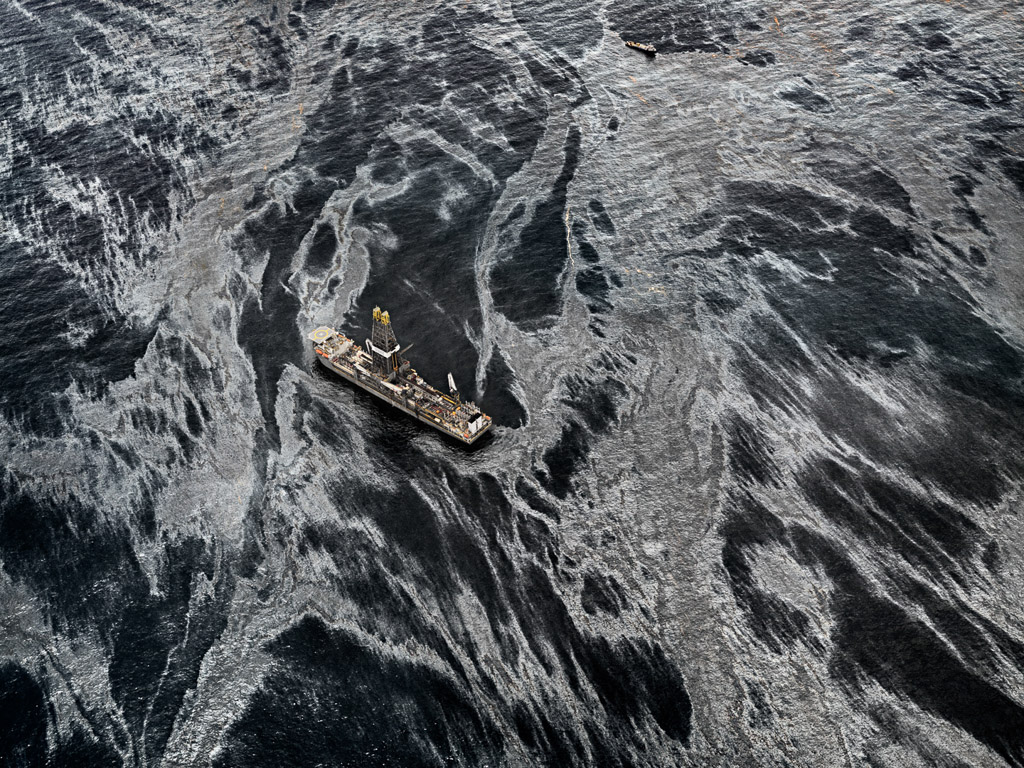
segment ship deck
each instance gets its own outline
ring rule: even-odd
[[[420,420],[465,443],[473,443],[491,427],[491,419],[473,406],[456,400],[444,394],[424,381],[411,367],[400,376],[395,376],[392,382],[373,372],[371,354],[350,339],[330,328],[320,328],[310,334],[315,351],[323,365],[365,390]]]

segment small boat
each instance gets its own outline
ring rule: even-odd
[[[632,41],[625,41],[626,46],[643,52],[648,55],[653,57],[656,53],[656,49],[653,45],[649,44]]]

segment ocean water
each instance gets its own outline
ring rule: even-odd
[[[0,766],[1024,766],[1024,13],[1018,3],[900,0],[762,5],[742,0],[661,4],[537,0],[216,2],[6,0],[0,7]],[[496,421],[492,437],[467,451],[319,369],[305,333],[323,323],[364,338],[375,305],[388,309],[420,375],[441,386],[447,374]],[[625,48],[628,39],[656,44],[655,59]]]

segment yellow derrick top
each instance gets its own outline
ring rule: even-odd
[[[385,325],[389,324],[390,320],[388,311],[384,311],[380,316],[381,322]]]
[[[381,310],[379,306],[376,306],[373,311],[373,321],[380,321],[381,317]]]

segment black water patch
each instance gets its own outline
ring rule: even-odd
[[[542,560],[549,555],[550,550],[557,548],[550,528],[543,519],[529,514],[522,514],[517,521],[517,532],[520,540],[527,551]]]
[[[336,575],[330,579],[334,590],[362,608],[369,620],[364,629],[377,635],[382,642],[398,645],[414,642],[431,649],[461,681],[468,680],[466,670],[449,646],[450,640],[438,626],[434,618],[424,613],[404,583],[411,582],[418,590],[435,594],[441,611],[447,621],[456,621],[458,611],[449,598],[460,589],[454,578],[456,571],[445,552],[439,548],[436,557],[437,564],[424,574],[421,560],[411,567],[405,547],[390,547],[383,552],[362,530],[341,527],[330,520],[303,527],[302,548],[321,550],[336,564]],[[343,509],[345,500],[351,508],[356,497],[368,506],[389,511],[388,498],[375,498],[370,491],[355,495],[340,479],[328,489],[338,509]],[[442,548],[448,543],[441,537],[430,541]],[[401,584],[396,581],[395,574],[401,574]],[[361,563],[361,568],[353,569],[353,563]],[[465,650],[473,652],[471,644]]]
[[[253,57],[257,64],[257,71],[254,86],[260,91],[265,92],[282,93],[288,89],[292,69],[287,47],[281,32],[274,26],[262,24],[258,18],[252,17],[247,22],[256,32],[253,46],[258,55]]]
[[[602,764],[608,768],[636,768],[637,764],[634,760],[633,756],[624,754],[617,754],[613,744],[614,736],[606,735],[592,723],[583,723],[583,730],[589,743],[589,753],[593,756],[601,756]]]
[[[566,498],[572,489],[572,477],[586,465],[589,453],[591,436],[605,433],[618,421],[617,408],[627,389],[619,380],[609,377],[597,382],[575,376],[566,379],[566,397],[561,401],[575,410],[576,414],[563,427],[560,438],[542,454],[547,470],[534,469],[534,473],[540,483],[551,493],[561,499]]]
[[[928,78],[928,74],[925,68],[919,63],[908,62],[895,71],[895,75],[898,79],[904,82],[918,80],[924,80]]]
[[[525,204],[521,202],[515,205],[504,221],[502,225],[504,227],[517,220],[523,216],[525,212]]]
[[[729,53],[729,47],[738,42],[734,31],[745,20],[733,13],[720,7],[714,8],[700,4],[678,5],[671,8],[644,3],[617,3],[604,10],[612,30],[618,33],[623,40],[632,40],[655,45],[659,55],[684,52],[712,52]]]
[[[870,474],[862,479],[867,496],[875,507],[896,521],[911,538],[921,540],[925,534],[952,557],[965,560],[977,552],[981,529],[961,511],[937,499],[925,499],[899,485]]]
[[[742,481],[764,485],[779,487],[779,470],[772,457],[774,452],[766,442],[761,432],[752,424],[737,416],[730,420],[727,429],[729,463],[736,477]]]
[[[902,260],[920,261],[922,249],[911,230],[898,226],[877,211],[861,208],[848,210],[836,201],[789,188],[745,184],[727,188],[728,211],[743,210],[743,216],[715,214],[700,226],[719,225],[718,245],[697,254],[719,258],[730,255],[748,257],[769,250],[828,281],[794,281],[779,271],[765,267],[755,273],[768,288],[768,299],[797,335],[842,358],[873,361],[892,350],[910,350],[923,343],[937,360],[932,364],[948,387],[1006,414],[1020,414],[1024,408],[1024,356],[975,310],[973,299],[951,280],[940,280],[922,286],[901,278],[907,271]],[[776,350],[764,349],[765,359],[776,358]],[[848,231],[838,231],[833,224],[845,224]]]
[[[556,507],[544,499],[523,477],[517,479],[515,486],[516,493],[536,512],[557,524],[560,520],[560,516]]]
[[[597,266],[590,269],[579,270],[576,275],[576,287],[578,291],[589,299],[588,308],[593,313],[607,312],[612,306],[609,300],[610,286],[607,279],[604,275],[601,267]]]
[[[581,605],[588,614],[595,615],[600,611],[615,617],[619,617],[624,609],[628,608],[628,602],[620,585],[612,574],[604,575],[588,572],[584,577],[581,595]]]
[[[185,630],[187,605],[180,603],[180,595],[174,595],[167,603],[137,595],[135,601],[127,606],[114,632],[110,672],[111,692],[133,733],[141,734],[151,703],[160,689],[161,679],[169,656],[177,643],[181,641]]]
[[[321,223],[316,230],[306,258],[306,267],[319,272],[324,272],[336,265],[335,258],[338,246],[337,236],[333,226],[328,223]]]
[[[852,688],[861,688],[869,677],[894,695],[911,699],[916,705],[960,727],[988,745],[1014,765],[1024,760],[1024,744],[1019,737],[1024,728],[1024,709],[995,686],[968,669],[932,629],[899,606],[873,592],[840,545],[807,528],[792,526],[788,532],[795,556],[804,564],[823,569],[836,585],[831,608],[836,621],[830,667],[831,675]],[[929,617],[964,656],[981,670],[991,669],[991,641],[1002,642],[1006,634],[966,607],[945,605],[929,586],[903,577],[898,580],[909,597],[924,608]],[[1019,659],[1024,659],[1024,648],[1018,645]],[[986,638],[970,618],[989,634]]]
[[[557,50],[570,57],[580,57],[589,49],[597,47],[600,43],[603,31],[598,8],[590,1],[568,4],[553,0],[540,0],[534,3],[523,0],[512,0],[512,10],[517,22],[543,50]]]
[[[197,576],[209,581],[214,577],[215,557],[211,546],[194,536],[164,542],[165,565],[159,576],[159,591],[154,595],[144,586],[125,604],[112,634],[110,670],[111,691],[133,733],[139,738],[147,760],[157,762],[170,736],[179,710],[189,689],[195,688],[204,656],[226,626],[233,582],[228,575],[215,582],[212,596],[193,592]]]
[[[438,556],[444,550],[443,527],[435,511],[407,480],[392,492],[379,491],[375,494],[366,489],[360,491],[365,498],[360,500],[390,542],[407,556],[413,558],[438,585],[452,584],[450,571]],[[336,498],[338,508],[351,508],[356,499],[353,495]]]
[[[1000,626],[963,602],[958,600],[957,609],[982,628],[996,648],[1018,669],[1024,668],[1024,643],[1019,640]]]
[[[790,416],[801,413],[805,410],[798,396],[777,377],[771,375],[765,362],[749,351],[744,349],[738,354],[734,363],[737,371],[746,384],[755,403],[762,409],[777,409],[781,412]]]
[[[346,59],[352,57],[358,49],[360,42],[359,37],[351,37],[347,42],[342,52],[341,57]],[[340,39],[337,34],[331,34],[324,43],[324,48],[332,51],[337,49]]]
[[[446,527],[447,554],[466,584],[472,588],[491,619],[493,626],[499,627],[511,621],[501,584],[514,576],[513,566],[505,547],[514,540],[516,516],[500,485],[492,475],[483,474],[475,478],[468,478],[446,471],[447,481],[460,505],[472,518],[483,534],[483,541],[478,543],[468,530],[454,524]]]
[[[47,713],[41,688],[23,668],[11,661],[0,662],[0,722],[4,723],[0,731],[0,765],[16,768],[30,768],[47,765]]]
[[[754,49],[746,53],[737,60],[743,65],[746,66],[750,65],[762,68],[776,63],[776,57],[773,52],[759,49]]]
[[[564,426],[557,442],[543,453],[543,459],[548,471],[535,470],[535,474],[539,482],[551,493],[561,499],[565,499],[572,489],[572,476],[585,466],[589,450],[589,440],[583,427],[574,420]]]
[[[251,697],[242,716],[229,728],[214,764],[218,768],[234,766],[329,764],[416,767],[449,764],[476,765],[500,761],[505,740],[498,728],[477,709],[475,698],[466,687],[428,666],[380,654],[343,632],[330,630],[317,618],[303,617],[296,626],[284,632],[265,648],[276,660],[258,691]]]
[[[228,579],[218,583],[213,600],[205,597],[191,603],[193,623],[187,628],[193,578],[199,573],[213,577],[213,557],[196,538],[166,544],[166,568],[159,578],[159,597],[150,594],[150,583],[136,561],[132,545],[135,534],[102,522],[96,511],[71,500],[59,505],[42,503],[17,492],[6,492],[0,504],[0,552],[10,576],[29,585],[45,600],[54,628],[74,638],[84,625],[95,628],[109,648],[111,691],[135,737],[141,738],[146,723],[143,748],[147,757],[155,760],[162,753],[187,690],[195,685],[203,657],[222,629],[227,618]],[[87,739],[78,744],[73,740],[61,745],[60,752],[68,761],[75,754],[89,754],[105,760],[110,750]]]
[[[1016,102],[1016,95],[1011,86],[979,63],[971,62],[968,66],[955,61],[960,58],[954,54],[936,57],[921,64],[946,82],[941,95],[955,102],[987,112],[993,108],[1008,108]],[[976,78],[970,79],[960,73],[969,73]],[[982,126],[988,118],[979,122]]]
[[[946,768],[974,768],[970,764],[960,759],[947,747],[941,746],[930,739],[925,732],[907,724],[908,719],[901,702],[895,705],[884,702],[879,702],[866,713],[884,738],[864,743],[863,747],[866,764],[872,766],[883,766],[891,763],[891,745],[896,744],[901,749],[916,752],[917,761],[921,764]]]
[[[253,88],[253,75],[251,71],[237,67],[233,63],[229,63],[226,69],[226,74],[233,78],[240,87],[246,90]]]
[[[968,106],[980,109],[990,109],[989,100],[982,94],[972,90],[968,89],[951,94],[952,100]]]
[[[97,624],[102,634],[112,617],[116,617],[125,601],[144,589],[143,578],[132,548],[133,534],[125,528],[106,523],[96,510],[72,498],[62,502],[43,501],[5,483],[0,486],[0,555],[6,571],[15,580],[27,584],[45,602],[54,627],[74,637],[87,624]]]
[[[186,423],[189,433],[195,438],[201,437],[203,430],[203,421],[200,416],[199,411],[194,401],[190,398],[185,398],[184,402]]]
[[[383,186],[399,184],[411,175],[409,166],[402,154],[403,150],[401,145],[388,137],[378,137],[371,153],[371,163],[370,178],[376,183]]]
[[[69,406],[61,394],[76,380],[86,391],[101,396],[107,392],[110,383],[130,377],[154,335],[155,327],[133,326],[127,318],[107,312],[68,275],[53,263],[18,247],[0,248],[0,381],[0,413],[10,422],[38,434],[55,435],[62,431],[62,416]]]
[[[577,92],[579,85],[570,75],[572,71],[570,67],[564,69],[552,67],[525,53],[522,57],[525,65],[533,81],[551,95],[570,96]]]
[[[741,302],[737,299],[715,290],[709,290],[702,293],[700,298],[706,307],[715,315],[719,317],[724,317],[733,312],[741,306]]]
[[[807,111],[817,113],[829,113],[834,111],[832,104],[826,97],[803,86],[796,86],[787,90],[778,92],[778,97]]]
[[[607,235],[615,235],[615,227],[603,204],[598,200],[591,200],[588,205],[590,212],[590,219],[597,230]]]
[[[894,695],[908,698],[921,708],[950,722],[966,731],[1014,765],[1024,763],[1024,708],[998,688],[973,674],[929,627],[887,599],[863,591],[837,597],[835,611],[837,625],[833,634],[834,650],[830,665],[831,674],[848,685],[860,688],[865,677],[870,678]]]
[[[758,550],[771,545],[782,546],[786,539],[785,527],[781,520],[750,495],[732,499],[730,516],[720,530],[723,540],[722,561],[732,593],[752,632],[772,653],[781,654],[801,642],[820,652],[820,643],[811,631],[809,617],[783,598],[758,586],[753,575]]]
[[[180,452],[181,460],[188,465],[195,457],[198,446],[194,441],[193,437],[176,425],[170,428],[170,432],[177,442],[180,448]]]
[[[969,81],[965,82],[966,87],[973,92],[980,94],[984,99],[987,107],[1008,108],[1016,103],[1016,95],[1011,85],[996,77],[992,77],[988,82]]]
[[[957,259],[964,263],[968,263],[968,259],[967,256],[961,248],[955,244],[948,241],[936,233],[932,233],[932,239],[950,253]]]
[[[574,176],[579,160],[581,133],[577,126],[571,125],[567,132],[563,167],[548,197],[537,205],[530,220],[521,231],[518,243],[512,255],[497,265],[491,272],[491,286],[495,308],[522,328],[534,329],[549,326],[560,309],[561,287],[558,279],[564,271],[568,257],[565,217],[567,189]]]
[[[77,123],[71,127],[52,133],[46,133],[40,128],[30,138],[37,162],[49,162],[82,179],[101,179],[107,189],[122,190],[134,203],[135,211],[125,209],[129,226],[137,223],[148,212],[159,226],[166,227],[170,220],[169,196],[175,191],[182,191],[171,161],[153,151],[141,151],[133,145],[127,144],[119,125],[104,123],[89,125]],[[170,139],[180,141],[186,137],[176,132],[186,133],[184,128],[172,123],[168,117],[162,115],[148,118],[138,117],[132,120],[133,128],[148,139],[151,146]],[[70,216],[72,222],[82,214]]]
[[[933,51],[948,49],[952,47],[952,41],[945,35],[939,32],[936,32],[928,37],[925,41],[924,44],[928,50]]]
[[[238,326],[239,344],[251,358],[256,377],[256,391],[267,433],[274,446],[280,440],[275,410],[279,380],[286,364],[301,365],[303,344],[294,322],[300,308],[298,298],[286,288],[291,274],[292,259],[302,240],[320,214],[324,203],[330,195],[331,188],[323,183],[308,182],[293,195],[294,212],[286,213],[277,206],[269,204],[260,214],[247,221],[238,245],[252,262],[266,257],[266,264],[261,279],[259,299],[252,297],[245,303]]]
[[[307,121],[308,137],[300,151],[302,164],[312,163],[320,174],[346,184],[354,178],[355,171],[387,124],[398,116],[398,103],[411,107],[419,103],[438,103],[443,95],[433,78],[416,76],[410,69],[411,65],[398,44],[386,41],[357,59],[352,59],[335,74],[328,97],[320,108],[310,115]]]
[[[504,548],[515,539],[515,523],[512,508],[495,479],[487,475],[471,479],[449,474],[446,479],[462,509],[475,523],[468,528],[462,520],[452,521],[441,517],[410,482],[401,482],[394,490],[370,489],[350,479],[341,480],[330,490],[335,506],[350,513],[361,513],[373,520],[389,542],[388,557],[379,557],[381,565],[392,573],[403,573],[424,589],[438,593],[444,607],[448,602],[447,596],[457,594],[464,586],[473,591],[486,611],[497,636],[501,636],[500,628],[511,620],[503,593],[504,585],[514,578],[511,562]],[[380,471],[387,476],[421,476],[426,468],[426,458],[416,450],[382,455]],[[397,606],[395,616],[405,616],[412,608]],[[362,604],[367,596],[358,592],[352,598]],[[359,552],[352,552],[348,560],[363,559]],[[344,572],[349,569],[343,558],[338,565]],[[422,482],[435,483],[435,478],[422,477]],[[459,664],[452,658],[453,669]]]
[[[957,216],[957,220],[961,223],[965,224],[985,234],[990,234],[984,219],[972,206],[953,207],[953,211]]]
[[[625,385],[620,381],[609,376],[600,381],[594,381],[592,377],[570,376],[565,381],[566,395],[561,401],[576,410],[582,417],[586,425],[593,434],[606,433],[618,419],[617,412],[618,404],[624,397],[627,391]]]
[[[606,378],[610,378],[606,372],[615,373],[625,373],[624,378],[628,378],[630,369],[636,362],[636,358],[622,348],[603,351],[590,368],[594,371],[601,371]],[[566,379],[566,389],[568,397],[562,401],[573,406],[578,394],[584,394],[589,387],[585,384],[581,384],[577,378]],[[612,386],[612,390],[606,390],[607,394],[615,401],[625,393],[625,389]],[[616,383],[621,384],[621,380],[613,379]],[[612,423],[610,419],[605,426]]]
[[[616,738],[628,738],[646,709],[663,732],[670,738],[682,744],[688,744],[692,708],[681,677],[664,653],[660,645],[652,645],[646,640],[612,642],[602,636],[585,641],[583,652],[578,652],[581,666],[593,684],[606,711],[626,728],[617,729]],[[632,696],[622,695],[629,690]]]
[[[918,444],[909,449],[905,447],[893,452],[892,459],[906,465],[913,475],[924,477],[956,498],[979,504],[996,504],[1014,479],[1021,476],[1022,468],[1014,453],[1007,450],[1007,445],[1019,445],[1020,436],[1012,425],[1020,421],[977,406],[972,399],[954,394],[950,395],[945,406],[946,423],[936,428],[927,429]]]
[[[867,16],[850,25],[847,30],[847,38],[850,40],[870,40],[874,38],[877,20]]]
[[[99,123],[89,126],[80,124],[52,133],[46,133],[40,127],[24,134],[23,139],[31,146],[35,161],[65,169],[69,176],[91,181],[100,180],[105,191],[121,195],[132,203],[127,206],[111,198],[111,207],[125,215],[124,234],[129,236],[131,247],[141,250],[141,244],[130,231],[148,215],[153,224],[164,227],[170,223],[170,197],[175,191],[187,196],[171,161],[153,151],[140,150],[132,144],[126,145],[126,138],[118,125]],[[91,245],[80,257],[88,264],[87,257],[103,259],[102,244],[83,236],[95,227],[104,228],[106,224],[99,214],[87,214],[70,208],[47,194],[48,185],[44,183],[27,202],[51,209],[62,209],[66,215],[57,221],[43,223],[53,234]],[[209,140],[189,135],[187,130],[163,116],[146,119],[140,116],[132,120],[136,140],[141,134],[152,148],[166,141],[195,141],[199,152]],[[20,175],[25,182],[40,171]],[[8,210],[26,212],[25,206],[13,206]]]
[[[315,18],[319,18],[326,12],[331,10],[336,5],[330,0],[303,0],[301,3],[302,12]],[[358,44],[358,38],[354,38],[350,44]],[[350,56],[354,51],[350,52],[346,51],[345,55]]]
[[[540,740],[540,734],[538,729],[533,722],[534,717],[525,705],[519,702],[515,702],[512,706],[512,715],[517,734],[523,745],[532,750],[536,749]]]
[[[1010,157],[1005,157],[1000,162],[1000,166],[1005,176],[1013,183],[1021,197],[1024,198],[1024,160]]]
[[[86,765],[90,768],[123,768],[124,762],[122,756],[113,745],[98,742],[75,725],[68,737],[53,746],[46,764],[47,768],[81,768]]]
[[[846,222],[854,212],[839,199],[823,197],[798,186],[739,182],[731,182],[725,186],[725,209],[706,210],[695,223],[697,228],[683,231],[689,236],[694,236],[720,221],[726,211],[730,215],[722,232],[723,243],[734,247],[737,255],[752,255],[757,253],[759,245],[785,246],[784,237],[796,237],[792,248],[779,247],[776,252],[787,254],[794,251],[802,256],[804,241],[809,239],[812,246],[819,245],[818,238],[836,225]],[[741,248],[741,237],[752,240],[747,249]],[[743,211],[743,216],[734,216],[735,207]],[[822,240],[820,245],[829,245],[838,241]],[[813,262],[808,262],[808,266],[819,266]]]
[[[30,233],[37,226],[73,260],[90,269],[98,279],[100,292],[114,288],[105,271],[111,269],[109,228],[117,228],[116,239],[128,257],[140,264],[157,256],[155,249],[149,249],[139,228],[164,228],[170,223],[172,197],[186,207],[191,199],[185,169],[169,153],[173,147],[187,147],[190,159],[200,165],[217,150],[218,142],[210,132],[195,127],[191,117],[178,117],[159,107],[146,85],[150,78],[137,78],[137,68],[124,67],[121,52],[111,50],[108,40],[143,35],[159,49],[175,47],[175,53],[182,52],[182,41],[158,33],[156,27],[96,2],[83,2],[70,9],[56,4],[33,4],[30,18],[9,8],[0,9],[0,24],[7,40],[16,41],[21,59],[30,63],[19,82],[22,89],[42,94],[67,94],[69,82],[85,83],[100,79],[100,97],[117,112],[109,116],[72,97],[67,108],[88,116],[60,126],[48,126],[20,107],[21,97],[0,100],[13,146],[18,146],[11,181],[0,187],[0,206],[17,226]],[[66,179],[57,186],[80,187],[88,198],[97,198],[96,205],[70,206],[53,187],[52,178]],[[190,108],[213,115],[221,109],[197,91],[186,95]],[[116,221],[110,222],[103,211],[108,206]]]
[[[551,721],[550,717],[542,713],[537,716],[543,736],[537,752],[537,758],[551,768],[560,768],[566,766],[585,765],[587,760],[587,753],[577,734],[555,726]]]
[[[512,386],[516,380],[513,372],[499,349],[495,347],[492,351],[486,370],[486,387],[480,401],[481,406],[497,425],[513,428],[519,427],[526,423],[527,413],[522,403],[515,397]]]
[[[1003,158],[1010,154],[1005,143],[1001,139],[990,136],[979,136],[969,133],[965,137],[974,149],[976,157],[971,159],[971,168],[980,173],[985,171],[985,165],[984,161]],[[988,122],[983,120],[982,123]]]
[[[747,708],[747,721],[751,728],[768,729],[777,727],[777,721],[770,705],[762,684],[755,680],[744,679],[743,682],[747,692],[747,700],[749,704]]]
[[[841,188],[847,190],[858,200],[872,200],[882,205],[889,206],[909,215],[913,213],[910,195],[894,176],[870,161],[862,161],[858,163],[849,163],[832,160],[822,160],[814,164],[815,171]]]
[[[630,747],[643,751],[637,732],[649,715],[667,737],[685,745],[689,739],[692,708],[682,677],[659,645],[653,645],[644,639],[610,641],[606,638],[583,635],[572,620],[549,578],[539,567],[527,565],[518,591],[513,597],[516,601],[515,610],[534,655],[553,674],[556,668],[565,675],[572,690],[582,696],[581,678],[589,681],[608,719],[608,733],[617,752],[606,757],[626,758]]]
[[[914,566],[924,569],[937,579],[957,576],[956,562],[967,560],[977,552],[979,534],[976,526],[960,512],[938,500],[924,498],[864,469],[858,475],[829,459],[824,459],[808,467],[798,478],[798,484],[808,498],[829,519],[857,536],[904,558]]]
[[[296,421],[293,425],[297,432],[305,432],[315,442],[327,446],[341,454],[352,449],[351,433],[351,423],[343,417],[341,408],[336,404],[312,396],[306,388],[300,385],[295,390],[295,401]],[[324,380],[337,384],[337,376],[324,370],[322,374]],[[320,365],[313,368],[319,372]]]
[[[1000,666],[994,641],[972,619],[973,611],[945,600],[933,589],[921,581],[907,577],[899,579],[903,593],[923,608],[933,627],[948,643],[954,647],[969,668],[991,680],[999,680]]]
[[[598,252],[590,243],[585,240],[580,240],[578,244],[580,255],[584,262],[591,264],[597,264],[600,260]]]
[[[533,150],[543,131],[543,121],[537,122],[546,110],[539,94],[526,94],[514,103],[498,103],[497,97],[508,90],[507,69],[497,56],[476,44],[471,35],[474,24],[487,24],[489,16],[469,11],[460,15],[460,28],[453,26],[447,17],[430,20],[423,27],[423,40],[446,51],[431,67],[420,67],[403,46],[388,39],[373,47],[363,43],[358,57],[350,58],[334,77],[329,97],[308,121],[308,134],[297,161],[319,168],[320,173],[348,184],[359,166],[390,123],[403,117],[417,121],[473,154],[503,180],[516,172]],[[449,120],[447,111],[437,109],[444,101],[454,108],[470,111],[508,139],[512,152],[468,130],[459,121]]]

